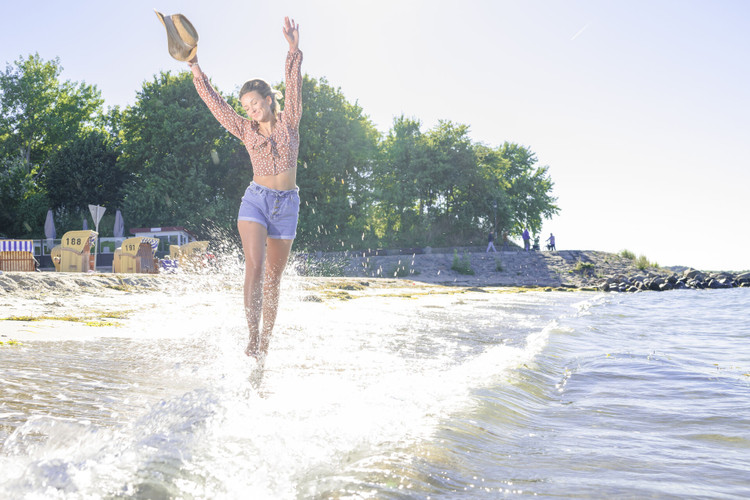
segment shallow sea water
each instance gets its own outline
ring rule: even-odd
[[[262,379],[242,352],[245,336],[239,304],[219,291],[205,292],[206,307],[176,311],[195,328],[175,332],[160,324],[141,325],[165,334],[72,341],[26,342],[20,347],[0,350],[0,498],[277,498],[497,498],[523,496],[578,498],[741,498],[750,496],[750,328],[745,320],[750,309],[750,289],[615,295],[555,292],[443,294],[406,297],[377,297],[319,304],[301,301],[296,293],[286,293]]]

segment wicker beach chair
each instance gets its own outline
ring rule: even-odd
[[[33,240],[0,240],[0,271],[31,272],[35,271],[37,266],[37,262],[33,254]]]
[[[123,241],[122,246],[116,250],[113,265],[113,272],[126,273],[158,273],[158,262],[155,256],[156,249],[158,248],[159,240],[155,238],[143,237],[133,237]]]
[[[64,272],[88,272],[93,270],[94,261],[94,257],[91,253],[91,247],[96,241],[98,237],[98,232],[91,230],[80,230],[76,231],[69,231],[64,234],[60,245],[54,248],[51,253],[57,271]],[[59,266],[55,261],[56,252],[59,252]]]
[[[209,241],[194,241],[181,246],[174,245],[170,245],[170,259],[177,262],[178,267],[185,271],[197,271],[206,267]]]

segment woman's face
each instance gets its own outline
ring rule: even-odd
[[[244,94],[240,99],[241,104],[249,117],[254,120],[260,122],[267,122],[273,120],[273,113],[271,109],[272,98],[270,96],[263,98],[259,92],[255,91],[251,91]]]

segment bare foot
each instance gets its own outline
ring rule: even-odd
[[[259,349],[258,342],[258,336],[256,335],[250,337],[250,340],[245,350],[245,354],[249,357],[252,357],[257,360],[261,353]]]
[[[249,342],[245,350],[245,352],[246,356],[251,357],[252,357],[257,360],[260,355],[260,353],[257,348],[257,346],[252,345],[254,344],[253,342]]]
[[[260,337],[259,347],[259,351],[263,356],[267,355],[269,348],[270,341],[271,335],[271,331],[263,331]]]

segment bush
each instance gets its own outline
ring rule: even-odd
[[[495,262],[495,270],[498,272],[503,272],[504,270],[503,266],[501,261],[496,259]]]
[[[595,268],[595,264],[590,262],[583,262],[578,260],[575,266],[573,267],[572,271],[580,273],[588,273],[593,272],[594,268]]]
[[[632,252],[626,249],[625,249],[620,252],[620,256],[627,259],[631,260],[635,260],[635,254]]]
[[[650,262],[645,255],[640,255],[635,261],[635,266],[640,270],[644,270],[647,268],[652,268],[659,267],[656,262]]]
[[[467,252],[464,252],[463,257],[459,259],[457,250],[454,250],[454,255],[452,264],[451,269],[456,271],[461,274],[468,275],[474,275],[475,271],[471,267],[470,259]]]

